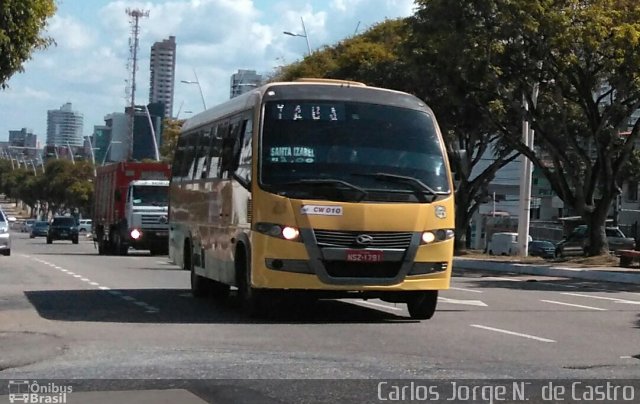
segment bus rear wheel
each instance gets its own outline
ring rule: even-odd
[[[198,298],[202,298],[207,296],[209,291],[207,279],[199,275],[195,272],[195,268],[193,264],[191,246],[189,241],[185,242],[183,261],[183,269],[190,271],[190,282],[191,292],[194,297]]]
[[[411,318],[415,319],[424,320],[432,318],[436,310],[438,294],[438,291],[426,291],[422,292],[412,292],[410,297],[407,300],[407,307]]]

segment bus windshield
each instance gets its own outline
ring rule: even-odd
[[[168,188],[164,186],[150,186],[147,185],[143,186],[135,186],[133,189],[133,204],[136,205],[167,206],[168,206]]]
[[[397,107],[357,102],[331,101],[275,101],[266,103],[261,143],[260,184],[265,190],[292,197],[373,201],[372,200],[420,202],[450,193],[448,174],[433,116],[423,111]]]

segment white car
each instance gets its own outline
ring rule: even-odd
[[[92,220],[90,219],[81,219],[79,222],[78,229],[79,233],[91,233],[92,231]]]
[[[36,220],[34,219],[25,219],[22,224],[21,231],[24,232],[30,233],[34,223],[35,223]]]
[[[9,217],[0,209],[0,253],[6,256],[10,256],[11,250],[11,238],[10,234],[9,229],[10,222],[15,221],[15,217]]]

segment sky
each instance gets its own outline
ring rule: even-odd
[[[130,101],[126,94],[131,26],[126,8],[148,10],[149,16],[140,20],[138,63],[135,100],[138,105],[148,103],[149,71],[149,57],[151,45],[172,35],[176,37],[177,52],[173,115],[187,119],[190,114],[202,111],[203,105],[197,85],[185,84],[181,80],[195,81],[196,74],[208,108],[229,99],[230,76],[239,69],[255,70],[258,74],[269,75],[279,66],[301,60],[307,52],[305,37],[284,35],[284,30],[303,35],[303,21],[312,51],[333,44],[358,32],[362,32],[386,19],[410,16],[415,8],[413,0],[152,0],[146,2],[95,0],[57,0],[58,11],[48,22],[46,34],[55,40],[56,45],[34,53],[32,59],[24,64],[24,72],[14,74],[7,83],[10,88],[0,91],[0,141],[8,139],[9,130],[31,129],[41,144],[45,144],[47,111],[58,109],[65,103],[72,103],[73,109],[84,115],[84,135],[91,135],[94,125],[104,125],[104,116],[113,112],[123,112]]]

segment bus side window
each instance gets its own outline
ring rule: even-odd
[[[237,166],[238,154],[237,155],[239,139],[241,127],[241,122],[238,121],[231,124],[228,136],[223,140],[221,164],[221,178],[225,179],[229,178],[231,173],[235,172]]]
[[[228,178],[228,171],[227,167],[229,159],[230,150],[229,150],[232,145],[230,142],[232,141],[231,134],[232,126],[227,123],[222,125],[222,131],[219,136],[221,140],[220,151],[220,157],[218,161],[217,172],[217,178]]]
[[[209,144],[210,136],[209,138],[210,131],[205,129],[198,131],[198,139],[196,142],[196,169],[193,178],[197,180],[205,177],[206,162],[208,155]]]
[[[249,187],[251,179],[252,155],[252,135],[253,127],[251,118],[243,121],[243,132],[237,146],[238,151],[236,154],[239,156],[235,160],[235,164],[236,168],[235,173],[236,177],[247,187]]]
[[[182,176],[183,180],[189,181],[193,178],[193,174],[195,167],[196,149],[197,145],[198,137],[196,133],[190,133],[187,138],[187,143],[185,148],[183,165],[182,168]]]
[[[180,136],[177,143],[172,166],[172,181],[177,182],[182,181],[183,173],[182,169],[185,152],[186,140],[186,136]]]
[[[221,153],[221,146],[222,140],[221,136],[222,130],[220,125],[215,125],[211,127],[210,136],[211,138],[208,151],[208,161],[206,169],[206,178],[212,179],[213,178],[217,178],[217,173],[219,161]],[[205,174],[203,171],[203,177]]]

